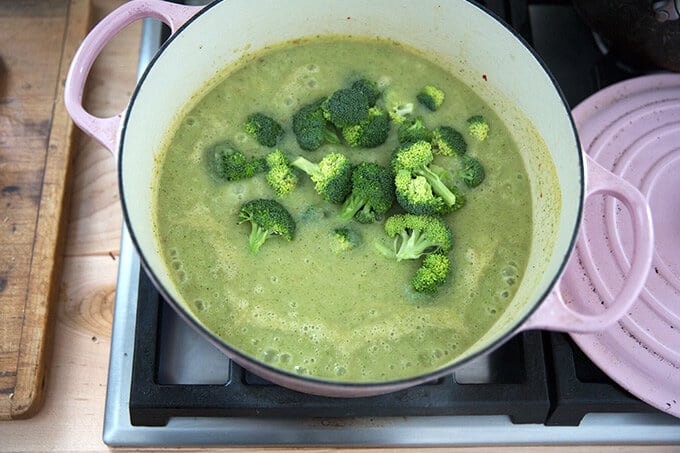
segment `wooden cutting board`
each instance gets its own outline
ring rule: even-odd
[[[0,419],[26,418],[35,414],[42,405],[46,382],[55,307],[58,299],[63,247],[70,190],[70,173],[76,130],[65,109],[63,101],[63,86],[69,63],[90,25],[90,5],[88,0],[0,1]]]

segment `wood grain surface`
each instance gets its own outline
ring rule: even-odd
[[[89,2],[80,0],[60,1],[0,2],[0,127],[0,220],[0,419],[23,418],[35,414],[43,402],[52,333],[54,309],[57,301],[70,186],[74,128],[61,100],[67,65],[86,31],[89,21]]]
[[[116,168],[110,154],[92,139],[80,134],[74,157],[70,211],[62,266],[49,375],[43,408],[31,418],[0,422],[0,452],[106,452],[111,450],[102,442],[102,434],[113,310],[121,226],[121,215],[116,184]],[[134,87],[141,25],[137,22],[121,33],[104,51],[93,68],[88,83],[86,105],[91,112],[106,115],[115,114],[123,108]],[[549,447],[537,446],[429,449],[426,451],[495,452],[519,451],[524,452],[667,452],[678,451],[678,446],[612,446]],[[26,2],[33,18],[53,16],[59,2],[34,2]],[[92,0],[92,13],[95,21],[120,4],[121,0]],[[2,204],[23,202],[24,192],[9,191],[0,195]],[[18,220],[31,215],[17,213],[2,226],[3,240],[12,229],[12,223],[24,227]],[[32,33],[42,35],[44,41],[49,39],[49,28],[45,25],[32,28]],[[410,451],[390,449],[357,449],[352,452],[367,452]],[[260,449],[236,448],[221,448],[210,451],[251,451]],[[326,448],[309,448],[302,451],[326,452],[338,450]],[[0,22],[0,42],[6,42],[6,30]],[[21,3],[0,0],[0,11],[10,3]],[[27,260],[18,249],[15,261]],[[280,452],[289,450],[273,448],[266,452]],[[0,160],[0,167],[4,176],[6,165]],[[3,246],[2,266],[7,262]],[[23,221],[35,224],[35,207],[32,221]],[[199,451],[194,449],[186,449],[181,452]],[[3,112],[0,121],[7,121]],[[6,291],[11,286],[7,278]],[[12,234],[23,235],[24,230]],[[24,39],[20,33],[15,39]],[[48,104],[53,96],[47,95]]]

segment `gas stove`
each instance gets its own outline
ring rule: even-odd
[[[680,421],[633,397],[603,374],[565,334],[536,331],[521,333],[499,349],[456,370],[452,375],[423,385],[382,396],[352,399],[326,398],[298,393],[269,383],[239,367],[182,321],[159,295],[140,266],[139,258],[124,226],[122,236],[103,437],[107,445],[132,447],[233,445],[326,446],[412,446],[631,443],[680,443]],[[603,55],[594,36],[578,17],[569,1],[490,1],[480,2],[518,31],[541,54],[572,107],[602,87],[639,75],[635,70],[618,63],[613,55]],[[157,21],[145,21],[139,71],[143,71],[164,38],[163,28]]]

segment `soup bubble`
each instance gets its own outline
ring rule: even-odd
[[[279,359],[280,363],[285,364],[289,363],[291,359],[291,355],[287,353],[282,353],[279,357]]]
[[[334,368],[334,372],[336,376],[343,376],[345,373],[346,375],[346,368],[342,366],[336,365]]]
[[[199,299],[198,299],[194,301],[194,305],[198,311],[205,311],[208,307],[208,306],[203,300]]]
[[[315,73],[319,72],[319,66],[313,63],[309,63],[311,64],[307,64],[305,68],[309,73]]]
[[[511,264],[507,265],[502,271],[502,275],[505,277],[513,277],[517,276],[518,272],[516,267]]]
[[[517,281],[519,274],[517,268],[510,264],[502,269],[501,273],[502,277],[506,284],[510,285],[510,286],[514,285]]]
[[[266,362],[270,363],[274,362],[278,359],[279,355],[278,351],[277,351],[273,349],[266,349],[263,354],[263,358]]]

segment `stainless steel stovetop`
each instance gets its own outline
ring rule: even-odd
[[[541,423],[514,424],[508,415],[439,415],[338,417],[312,411],[308,415],[295,417],[257,414],[226,416],[171,416],[163,426],[135,425],[131,422],[130,399],[133,371],[140,263],[127,231],[123,228],[113,328],[103,439],[109,446],[139,447],[162,446],[205,446],[218,445],[241,446],[352,446],[372,447],[476,445],[573,444],[680,444],[680,420],[657,411],[588,413],[578,426],[547,426]],[[157,379],[166,382],[202,386],[219,385],[229,379],[230,361],[177,317],[166,313],[164,347],[163,364],[159,365]],[[158,22],[147,20],[144,27],[143,45],[140,57],[140,74],[156,51],[160,41],[161,27]],[[466,366],[464,372],[482,380],[489,371],[489,364],[482,358]]]

